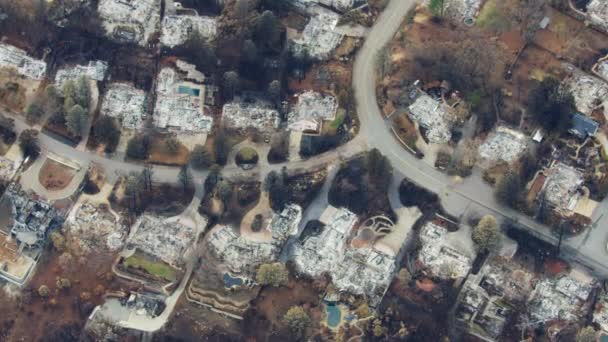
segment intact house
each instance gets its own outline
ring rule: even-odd
[[[47,242],[50,232],[63,224],[63,213],[58,211],[52,204],[44,200],[35,198],[30,194],[23,191],[18,184],[12,182],[7,189],[4,195],[0,200],[0,278],[20,286],[24,285],[28,281]]]
[[[159,128],[182,133],[210,133],[213,125],[213,118],[208,115],[208,110],[205,106],[206,91],[205,78],[203,74],[196,71],[195,66],[178,60],[175,68],[167,66],[162,68],[157,77],[156,92],[156,102],[153,117],[154,125]]]
[[[570,129],[569,128],[569,133],[581,139],[585,139],[589,137],[595,137],[599,129],[599,123],[588,117],[580,113],[576,113],[572,118],[572,125]]]

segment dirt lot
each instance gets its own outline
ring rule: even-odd
[[[152,139],[150,147],[149,159],[148,160],[150,163],[163,165],[178,166],[186,165],[189,161],[189,151],[184,145],[180,143],[176,151],[169,151],[166,145],[167,137],[161,137],[156,137]]]
[[[54,191],[62,190],[68,186],[76,173],[74,169],[59,163],[50,159],[47,159],[41,169],[39,175],[39,181],[47,190]]]

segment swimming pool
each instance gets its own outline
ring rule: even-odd
[[[600,342],[608,342],[608,335],[602,334],[599,339]]]
[[[187,86],[178,86],[178,93],[181,94],[185,94],[193,96],[198,96],[200,95],[200,91],[199,89],[191,88]]]
[[[331,303],[325,302],[324,305],[325,305],[325,309],[327,316],[327,324],[330,328],[334,328],[338,327],[341,321],[342,312],[338,305]]]
[[[233,277],[228,274],[229,273],[224,273],[223,278],[224,283],[226,288],[238,287],[239,286],[243,285],[243,279],[239,277],[240,278]]]

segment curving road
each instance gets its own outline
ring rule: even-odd
[[[443,206],[448,212],[457,217],[464,217],[467,213],[494,214],[499,220],[516,222],[541,238],[555,244],[558,238],[551,234],[549,228],[514,210],[502,206],[495,202],[492,188],[483,182],[480,172],[476,171],[471,177],[457,183],[451,178],[408,153],[392,135],[378,107],[376,96],[375,58],[377,54],[392,38],[399,28],[405,15],[417,2],[413,0],[391,0],[386,9],[380,16],[366,38],[366,42],[360,50],[355,61],[353,75],[353,84],[357,101],[357,109],[361,124],[360,134],[352,141],[337,149],[306,160],[273,165],[261,165],[252,171],[260,177],[273,170],[279,170],[285,166],[292,170],[310,170],[354,155],[369,148],[377,148],[389,158],[395,170],[396,177],[406,177],[441,196]],[[607,239],[608,215],[603,215],[608,209],[608,201],[604,201],[596,211],[596,226],[585,235],[564,241],[562,250],[568,257],[582,262],[594,268],[596,272],[608,276],[608,254],[605,247]],[[86,151],[80,151],[49,136],[41,133],[39,139],[44,149],[78,162],[84,166],[94,161],[104,167],[108,175],[122,174],[142,171],[143,165],[126,162],[118,158],[106,157]],[[176,182],[179,169],[174,167],[154,166],[154,177],[157,181]],[[238,167],[228,166],[222,172],[228,176],[252,177],[253,173],[244,172]],[[16,130],[20,132],[30,127],[18,116],[8,114],[15,119]],[[200,182],[206,177],[206,172],[193,172],[196,181]]]
[[[469,213],[492,214],[502,221],[509,221],[517,223],[535,235],[555,245],[559,239],[552,234],[550,229],[521,213],[498,204],[493,195],[493,189],[483,181],[479,169],[472,176],[458,182],[418,159],[406,151],[390,132],[388,123],[384,120],[377,103],[376,86],[375,59],[378,53],[392,38],[399,28],[405,15],[417,2],[413,0],[392,0],[368,35],[365,42],[356,59],[353,74],[353,85],[358,104],[358,112],[361,123],[361,135],[368,139],[369,146],[377,148],[390,159],[397,173],[440,195],[443,205],[448,212],[457,217],[462,217]],[[562,243],[562,255],[592,267],[599,275],[608,276],[608,254],[606,250],[608,215],[602,215],[608,208],[608,201],[604,201],[594,215],[595,225],[586,235],[573,238]]]

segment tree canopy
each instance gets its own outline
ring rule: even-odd
[[[293,306],[286,313],[283,318],[284,323],[288,326],[289,330],[298,338],[302,337],[306,329],[309,325],[311,321],[309,316],[305,310],[300,306]]]
[[[557,79],[549,77],[540,82],[537,87],[532,90],[528,103],[528,108],[531,113],[536,119],[536,121],[548,131],[553,132],[562,132],[568,129],[571,125],[571,117],[576,111],[575,100],[571,93],[561,85]]]
[[[499,227],[495,217],[487,215],[482,218],[474,229],[473,228],[472,239],[476,245],[480,250],[489,250],[496,247],[500,244],[501,237]]]
[[[273,263],[271,264],[264,264],[260,266],[257,272],[256,277],[257,282],[263,285],[270,285],[276,287],[287,285],[288,281],[288,273],[287,269],[284,264],[280,263]]]

